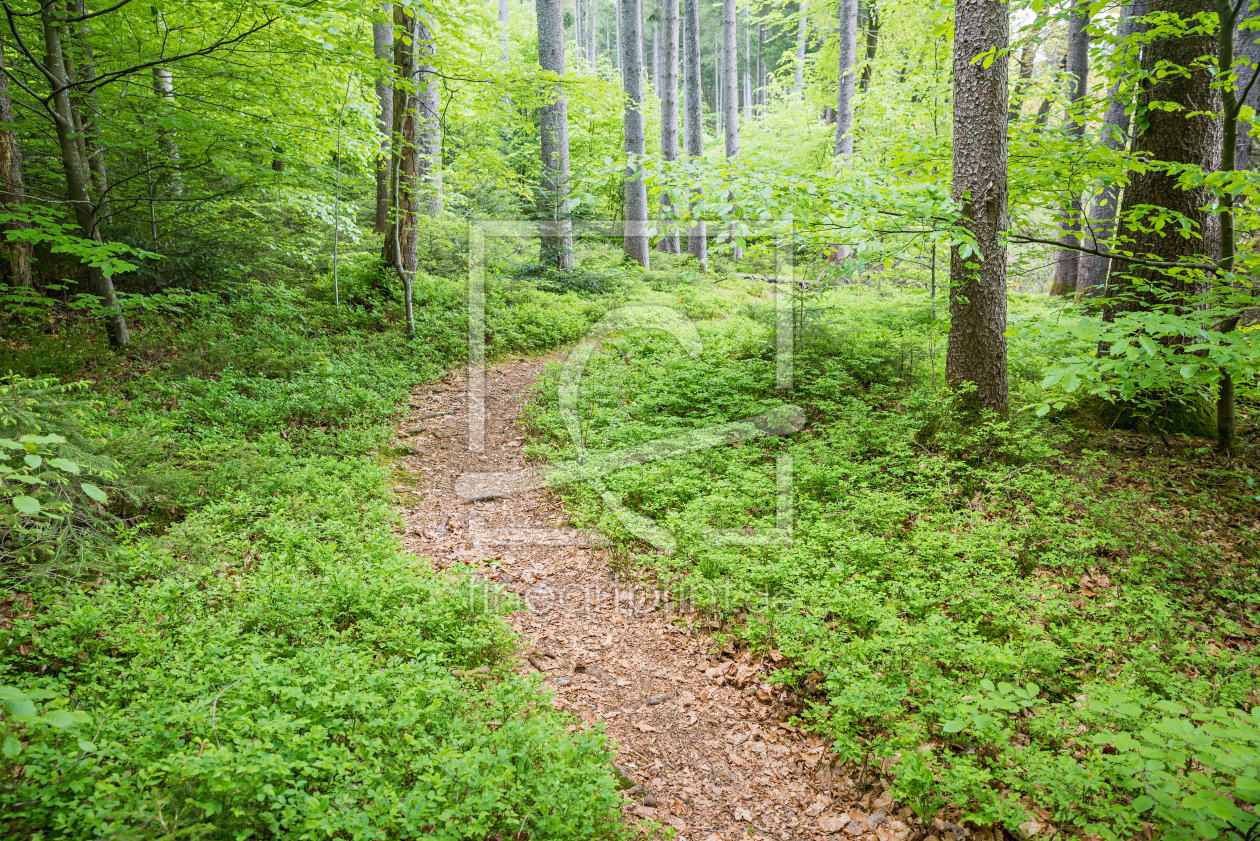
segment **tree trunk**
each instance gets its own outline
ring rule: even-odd
[[[1015,85],[1008,112],[1008,122],[1016,120],[1020,115],[1026,90],[1033,75],[1038,47],[1036,37],[1039,29],[1033,29],[1028,34],[1020,53],[1018,79]]]
[[[973,58],[995,47],[1001,56],[1008,45],[1009,22],[1006,3],[995,0],[958,0],[955,7],[955,43],[953,61],[953,199],[963,207],[963,223],[973,236],[979,253],[963,254],[959,245],[951,249],[950,326],[946,365],[947,378],[952,385],[974,384],[975,392],[966,399],[973,407],[1006,416],[1008,412],[1006,329],[1006,252],[1001,238],[1008,226],[1007,154],[1008,62],[995,59],[987,69]]]
[[[1078,143],[1084,138],[1085,118],[1081,112],[1083,100],[1087,92],[1089,35],[1087,30],[1090,0],[1076,0],[1069,18],[1067,56],[1067,74],[1069,86],[1066,125],[1066,135]],[[1061,224],[1061,239],[1065,247],[1059,250],[1054,278],[1049,291],[1052,296],[1074,296],[1078,283],[1079,240],[1082,210],[1079,187],[1072,184],[1069,179],[1069,189],[1073,191],[1072,199],[1064,211],[1064,218]]]
[[[808,0],[800,0],[799,15],[795,62],[794,94],[800,96],[803,90],[803,76],[808,34],[808,19],[807,6]]]
[[[1250,29],[1242,30],[1236,27],[1235,31],[1234,52],[1235,58],[1246,58],[1252,67],[1260,66],[1260,31]],[[1257,152],[1256,140],[1250,136],[1253,124],[1242,122],[1238,125],[1235,158],[1235,167],[1240,170],[1250,170],[1252,166],[1252,158]],[[1254,111],[1260,112],[1260,82],[1256,82],[1247,93],[1244,103]],[[1238,20],[1242,22],[1260,16],[1260,9],[1252,10],[1250,2],[1245,2],[1239,11]],[[1239,78],[1237,86],[1240,93],[1245,89],[1253,71],[1249,67],[1238,70]]]
[[[724,67],[722,96],[723,104],[725,154],[728,159],[739,155],[739,115],[738,60],[736,34],[737,17],[736,0],[722,0],[722,46],[720,59]]]
[[[410,8],[398,3],[394,8],[395,28],[403,34],[394,43],[394,62],[399,83],[394,89],[393,121],[394,148],[392,158],[392,200],[393,216],[385,241],[384,255],[386,264],[393,267],[406,288],[418,266],[416,219],[420,201],[419,124],[417,85],[417,65],[418,37],[417,18]]]
[[[877,53],[880,24],[880,19],[876,0],[868,0],[864,5],[862,28],[865,34],[865,57],[861,74],[860,89],[863,93],[869,90],[873,72],[873,66]]]
[[[375,89],[378,102],[377,126],[380,138],[375,170],[376,194],[374,230],[380,234],[389,231],[390,217],[391,167],[393,141],[393,108],[394,92],[388,76],[382,69],[375,82]],[[374,54],[380,68],[390,63],[393,53],[393,11],[390,3],[382,3],[378,8],[379,20],[374,20],[372,27]],[[501,11],[505,10],[507,0],[500,0]],[[506,41],[503,57],[506,61]]]
[[[755,95],[755,109],[758,114],[764,114],[766,105],[767,69],[764,57],[764,46],[766,38],[765,24],[758,24],[757,73],[757,85]]]
[[[1146,114],[1146,125],[1133,141],[1133,154],[1149,160],[1197,165],[1207,172],[1218,170],[1221,159],[1222,126],[1220,120],[1209,115],[1221,113],[1220,91],[1213,88],[1214,73],[1197,61],[1200,57],[1217,53],[1216,37],[1207,33],[1155,39],[1143,48],[1142,68],[1152,74],[1157,67],[1170,65],[1190,71],[1169,73],[1156,83],[1145,85],[1139,97],[1138,108]],[[1204,187],[1182,188],[1179,174],[1153,169],[1143,173],[1134,173],[1124,192],[1121,218],[1140,206],[1162,207],[1183,214],[1202,238],[1188,239],[1166,230],[1128,230],[1123,233],[1119,248],[1140,255],[1154,255],[1155,259],[1173,261],[1203,253],[1215,261],[1220,249],[1220,217],[1207,209],[1216,201]],[[1158,269],[1130,264],[1118,259],[1111,265],[1109,300],[1103,314],[1109,319],[1117,313],[1146,309],[1157,303],[1156,288],[1175,297],[1188,297],[1205,291],[1204,283],[1187,280],[1185,275],[1169,277]],[[1216,12],[1213,0],[1152,0],[1149,11],[1177,14],[1185,22],[1195,15]],[[1149,108],[1150,103],[1176,103],[1181,109]],[[1142,282],[1147,288],[1136,290],[1126,276]],[[1122,300],[1113,299],[1120,292],[1127,293]]]
[[[182,195],[182,180],[180,172],[181,153],[178,143],[172,134],[165,129],[159,127],[159,132],[171,169],[170,185],[172,193],[177,196]],[[173,109],[175,98],[172,72],[167,65],[159,64],[152,68],[154,91],[168,109]],[[152,12],[154,22],[159,31],[165,31],[166,25],[158,8],[154,5]]]
[[[679,25],[679,0],[663,0],[663,28],[662,75],[660,90],[661,106],[661,156],[665,162],[676,162],[679,156],[679,109],[678,105]],[[678,233],[666,233],[658,245],[660,251],[677,254],[680,249]],[[667,220],[673,218],[673,208],[669,201],[668,194],[662,194],[661,203],[663,217]]]
[[[1127,145],[1130,123],[1130,117],[1127,106],[1131,103],[1131,96],[1121,94],[1121,89],[1128,84],[1127,78],[1121,78],[1110,88],[1108,109],[1103,119],[1102,142],[1113,151],[1119,151]],[[1109,250],[1121,187],[1114,181],[1105,185],[1095,199],[1090,227],[1093,234],[1088,245],[1099,250]],[[1110,259],[1100,255],[1081,253],[1078,258],[1076,296],[1078,300],[1102,294],[1105,287]],[[1117,29],[1117,41],[1123,45],[1143,27],[1139,20],[1144,14],[1145,0],[1135,0],[1124,7]]]
[[[751,2],[745,13],[745,62],[743,74],[743,104],[745,120],[750,123],[753,119],[753,87],[752,70],[754,66],[752,58],[751,37]]]
[[[543,104],[539,110],[541,157],[541,170],[539,190],[541,196],[540,259],[564,272],[573,269],[573,243],[568,196],[570,185],[567,103],[563,84],[548,84],[543,93]],[[560,76],[565,74],[565,51],[562,0],[536,0],[539,62],[541,70]]]
[[[702,105],[698,0],[684,0],[683,40],[684,44],[684,75],[686,116],[685,127],[685,152],[690,157],[699,157],[703,155]],[[707,239],[704,220],[695,218],[689,231],[688,252],[700,262],[703,270],[707,270]],[[692,202],[693,213],[698,202]]]
[[[586,59],[588,66],[593,70],[596,66],[595,23],[597,19],[596,12],[595,0],[588,0],[587,11],[588,19],[590,22],[586,31]],[[501,2],[506,2],[506,0],[501,0]]]
[[[582,27],[582,0],[574,0],[574,35],[576,51],[575,56],[580,62],[581,48],[584,42],[584,37]]]
[[[20,154],[14,124],[14,118],[8,78],[4,71],[5,61],[2,39],[0,42],[0,202],[6,212],[11,212],[22,206],[26,201]],[[20,240],[8,241],[7,232],[25,229],[28,225],[24,222],[12,221],[0,224],[0,246],[7,255],[9,284],[13,286],[27,288],[32,287],[31,270],[31,244]]]
[[[624,149],[627,156],[642,157],[645,153],[645,133],[643,107],[641,11],[641,0],[620,0],[623,41],[622,49],[623,89],[626,101],[624,116]],[[625,226],[623,244],[625,254],[645,267],[649,267],[650,259],[646,221],[648,217],[646,188],[641,165],[635,161],[628,166],[624,188],[624,200]]]
[[[616,40],[614,56],[614,64],[619,72],[624,72],[624,67],[622,59],[623,43],[623,31],[622,10],[620,0],[613,0],[616,18]]]
[[[62,23],[54,14],[52,3],[41,8],[41,20],[46,51],[45,64],[54,90],[51,113],[55,124],[67,187],[67,198],[75,213],[77,223],[84,238],[100,242],[97,210],[89,196],[89,168],[80,146],[75,140],[76,123],[69,82],[65,68],[61,36]],[[111,280],[99,267],[89,266],[90,289],[109,313],[106,317],[107,332],[111,346],[120,347],[129,343],[129,332]]]
[[[858,0],[840,0],[839,11],[839,80],[836,113],[835,154],[839,156],[851,155],[854,147],[853,131],[854,127],[853,104],[856,92],[856,66],[857,42]]]
[[[428,215],[434,216],[442,213],[443,197],[441,115],[439,110],[438,83],[434,68],[429,62],[437,53],[436,41],[429,24],[429,11],[419,3],[416,7],[417,65],[416,77],[418,122],[417,143],[417,168],[421,183],[420,202]]]
[[[90,88],[97,78],[94,54],[89,38],[90,30],[86,19],[79,23],[76,39],[82,62],[82,82],[87,89],[79,95],[84,134],[84,142],[93,186],[102,199],[102,207],[104,207],[108,181],[100,135],[99,119],[101,114],[98,94]],[[76,0],[74,5],[75,15],[80,16],[87,14],[85,0]]]

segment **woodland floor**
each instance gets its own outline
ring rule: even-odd
[[[628,779],[623,812],[627,822],[673,827],[678,839],[850,839],[964,838],[987,841],[994,835],[938,820],[927,827],[891,801],[878,781],[855,779],[840,766],[828,765],[824,742],[781,722],[782,705],[765,679],[764,664],[744,652],[720,649],[696,629],[696,616],[673,612],[643,590],[616,579],[597,537],[561,526],[566,517],[546,488],[532,489],[519,414],[547,359],[512,359],[487,367],[483,451],[470,452],[465,371],[414,390],[409,415],[399,426],[400,445],[408,452],[398,467],[409,479],[395,485],[405,524],[407,549],[443,569],[467,568],[519,596],[529,607],[510,617],[521,639],[524,671],[540,670],[554,693],[553,704],[575,715],[574,728],[602,725],[615,745],[617,766]],[[488,495],[476,475],[490,473],[523,478],[508,498],[468,500]]]

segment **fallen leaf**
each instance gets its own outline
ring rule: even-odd
[[[841,831],[849,822],[849,815],[846,813],[838,816],[830,815],[819,818],[818,823],[819,830],[825,833],[833,833]]]
[[[736,808],[734,811],[735,820],[750,822],[752,821],[752,814],[747,808]]]
[[[641,732],[646,733],[657,733],[662,732],[657,729],[645,723],[637,722],[633,725]]]

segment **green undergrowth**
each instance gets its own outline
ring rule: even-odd
[[[416,282],[417,338],[401,334],[394,293],[369,274],[349,279],[352,301],[335,310],[324,289],[243,283],[222,295],[173,295],[133,320],[136,342],[122,355],[101,348],[73,321],[9,325],[0,359],[10,394],[46,394],[20,414],[16,397],[0,404],[0,439],[23,440],[45,470],[56,459],[73,483],[114,465],[106,505],[97,504],[96,536],[57,554],[36,531],[54,528],[33,514],[15,513],[6,536],[0,604],[0,834],[7,838],[588,838],[615,835],[617,798],[602,734],[573,731],[535,683],[512,672],[515,642],[500,614],[512,606],[465,581],[437,575],[400,547],[390,492],[390,424],[413,385],[434,378],[459,360],[466,347],[462,284],[433,276]],[[608,305],[601,300],[491,280],[487,310],[493,352],[531,352],[575,340]],[[52,485],[23,485],[46,514],[53,511]],[[90,384],[65,393],[48,374]]]
[[[1169,838],[1240,837],[1255,821],[1248,805],[1260,797],[1259,678],[1257,477],[1255,458],[1224,464],[1202,446],[1134,457],[1097,439],[1018,410],[1009,421],[966,422],[953,415],[942,382],[945,338],[938,310],[922,297],[853,287],[794,304],[793,387],[777,391],[772,303],[732,305],[724,318],[695,324],[703,346],[697,353],[661,331],[627,330],[604,339],[576,392],[582,443],[592,452],[617,450],[676,433],[747,418],[786,403],[802,407],[807,426],[798,434],[703,450],[607,475],[606,487],[630,512],[652,518],[672,534],[677,551],[658,552],[630,532],[645,533],[584,485],[564,490],[575,519],[611,535],[633,565],[722,619],[726,630],[761,652],[773,646],[789,659],[772,679],[795,693],[787,712],[834,739],[832,749],[847,761],[886,762],[897,798],[925,816],[952,807],[976,823],[1017,828],[1031,817],[1114,839],[1148,830]],[[554,461],[577,456],[558,403],[559,367],[551,371],[530,413],[538,453]],[[1012,391],[1023,406],[1037,403],[1045,351],[1016,329],[1011,340]],[[791,460],[791,539],[775,528],[786,512],[775,481]],[[1043,303],[1014,297],[1011,324],[1042,314]]]

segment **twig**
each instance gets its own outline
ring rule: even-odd
[[[220,747],[217,731],[216,717],[217,713],[217,702],[222,695],[228,690],[243,680],[245,676],[242,676],[219,692],[212,703],[212,715],[211,719],[212,729],[216,744],[216,748]]]

